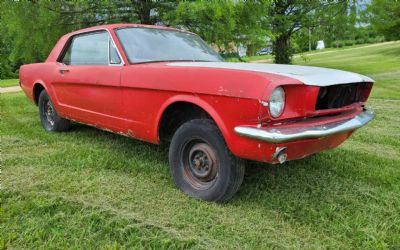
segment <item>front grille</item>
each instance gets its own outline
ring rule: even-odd
[[[316,110],[332,109],[339,108],[355,103],[360,102],[365,102],[367,99],[371,89],[373,83],[355,83],[351,84],[345,84],[329,86],[320,88],[316,104]]]

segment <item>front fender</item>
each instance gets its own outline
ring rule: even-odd
[[[158,133],[160,126],[162,116],[168,107],[173,104],[179,102],[185,102],[193,104],[198,106],[208,113],[211,118],[212,118],[219,128],[225,140],[229,142],[230,134],[223,120],[216,110],[207,102],[200,97],[196,95],[176,95],[166,100],[161,107],[157,114],[156,123],[153,129],[154,133],[158,135],[158,139],[159,137]]]

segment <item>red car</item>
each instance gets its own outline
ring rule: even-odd
[[[288,65],[241,63],[227,63],[198,36],[192,33],[164,27],[128,24],[117,24],[89,28],[67,34],[60,39],[44,63],[24,65],[20,70],[20,84],[28,98],[38,105],[41,122],[46,131],[67,131],[71,121],[82,123],[129,137],[157,144],[170,141],[169,159],[172,175],[177,186],[191,196],[210,201],[226,201],[236,193],[243,179],[246,159],[271,163],[280,163],[305,157],[323,150],[336,147],[344,141],[356,130],[374,118],[374,113],[364,107],[372,87],[373,80],[359,74],[324,68]]]

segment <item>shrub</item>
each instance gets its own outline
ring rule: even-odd
[[[356,40],[356,44],[364,44],[365,43],[365,39],[361,38],[360,38]]]
[[[383,36],[379,36],[377,37],[376,38],[376,42],[384,42],[385,41],[385,37]]]
[[[337,41],[332,42],[332,47],[339,48],[343,47],[343,43],[344,45],[343,41],[339,40],[335,40]]]
[[[239,56],[237,52],[228,52],[224,53],[220,53],[220,54],[224,59],[231,58],[238,58]]]
[[[352,46],[357,42],[354,40],[345,40],[344,43],[345,46]]]

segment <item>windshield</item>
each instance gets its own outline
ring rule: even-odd
[[[116,30],[116,33],[121,43],[127,57],[131,64],[138,63],[165,61],[210,61],[214,62],[223,61],[221,57],[206,44],[199,36],[189,33],[177,31],[152,28],[124,28]]]

